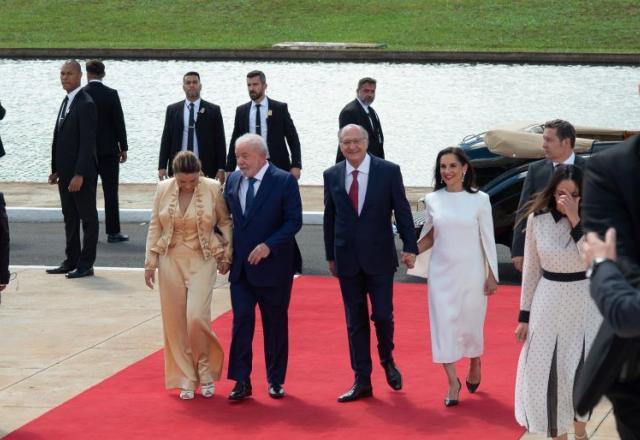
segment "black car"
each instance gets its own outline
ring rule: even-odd
[[[496,243],[511,247],[514,222],[522,187],[526,177],[529,163],[545,157],[541,148],[543,127],[539,124],[530,124],[514,123],[512,125],[478,134],[466,136],[459,145],[467,154],[476,171],[478,188],[490,196],[492,206],[495,237]],[[591,155],[617,144],[637,132],[586,127],[575,127],[578,135],[575,150],[576,154],[587,158]],[[415,214],[416,233],[419,234],[425,216],[420,210]]]
[[[497,145],[505,134],[508,135],[512,128],[495,130],[465,137],[459,145],[467,154],[476,171],[478,187],[489,195],[492,205],[495,237],[496,243],[511,247],[514,222],[522,187],[527,174],[528,164],[545,156],[541,148],[543,127],[538,124],[531,124],[520,128],[509,140],[512,145],[505,141],[503,145]],[[576,127],[578,137],[575,149],[576,154],[585,158],[617,144],[637,132],[598,129],[586,127]],[[537,143],[541,147],[529,148]],[[518,151],[521,145],[525,151]]]

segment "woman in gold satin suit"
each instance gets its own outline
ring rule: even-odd
[[[194,153],[186,151],[177,154],[172,162],[174,177],[160,182],[157,188],[146,242],[145,269],[145,282],[152,290],[155,282],[155,271],[157,267],[164,335],[165,385],[168,389],[180,388],[180,398],[186,400],[193,399],[199,384],[202,397],[212,397],[215,389],[214,381],[220,378],[224,356],[220,343],[211,329],[211,298],[217,270],[222,274],[228,273],[231,260],[231,246],[232,222],[218,182],[200,175],[201,165]],[[222,235],[213,231],[216,226]]]

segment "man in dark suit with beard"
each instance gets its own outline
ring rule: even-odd
[[[247,73],[247,86],[251,101],[238,107],[235,116],[234,128],[231,139],[227,161],[227,171],[232,172],[236,168],[235,145],[237,138],[249,132],[260,136],[266,141],[268,148],[268,155],[267,159],[277,167],[294,175],[296,179],[300,179],[301,167],[301,148],[297,131],[289,113],[287,104],[266,97],[267,82],[265,74],[257,70]]]
[[[369,141],[368,153],[383,159],[385,158],[383,145],[384,143],[384,138],[380,121],[377,114],[371,106],[375,99],[376,87],[377,83],[375,79],[366,76],[358,81],[356,98],[345,106],[340,113],[339,118],[339,128],[352,124],[360,125],[368,131]],[[338,146],[336,164],[345,158],[344,157]]]
[[[180,151],[192,151],[201,161],[203,174],[208,177],[217,179],[223,184],[225,176],[226,143],[223,122],[219,106],[201,99],[201,92],[202,86],[199,73],[191,71],[186,73],[183,77],[183,89],[187,99],[168,106],[162,136],[159,157],[158,175],[160,180],[173,175],[171,163],[175,155]]]
[[[589,274],[591,278],[591,293],[603,315],[604,320],[577,379],[575,389],[576,412],[583,414],[589,412],[604,394],[611,401],[616,419],[617,427],[622,440],[640,440],[640,328],[638,324],[640,317],[635,311],[640,310],[640,305],[629,287],[620,282],[620,274],[637,290],[640,286],[640,190],[640,136],[635,136],[590,158],[587,165],[583,187],[582,222],[584,230],[594,232],[602,236],[611,227],[615,228],[617,235],[615,253],[609,252],[606,258],[593,258]],[[611,231],[606,241],[612,242]],[[616,266],[610,262],[617,257]],[[588,241],[595,242],[593,236]]]
[[[575,128],[567,121],[557,119],[544,123],[543,146],[545,158],[532,163],[528,167],[527,175],[524,182],[518,207],[518,212],[521,212],[526,204],[534,194],[544,189],[549,182],[556,166],[561,164],[574,166],[584,169],[585,159],[576,155],[574,151],[576,136]],[[516,269],[521,272],[524,252],[525,234],[524,227],[526,222],[522,222],[514,227],[512,246],[511,250],[513,263]]]
[[[0,191],[0,292],[4,289],[9,282],[9,227],[4,198],[3,194]],[[0,121],[5,117],[5,109],[0,105]],[[5,154],[1,139],[0,140],[0,158]]]
[[[88,83],[84,89],[92,98],[97,107],[98,115],[96,144],[98,165],[98,173],[101,178],[105,204],[105,223],[108,243],[127,241],[129,237],[121,233],[119,217],[118,190],[119,171],[120,163],[124,163],[127,159],[127,153],[128,149],[125,124],[122,108],[117,90],[108,87],[102,83],[105,73],[105,66],[100,60],[90,60],[85,63]]]
[[[75,59],[64,63],[60,72],[62,87],[67,93],[60,107],[54,130],[52,149],[51,173],[49,177],[49,183],[58,185],[65,226],[66,244],[66,258],[57,268],[47,269],[47,274],[66,274],[67,278],[77,278],[94,275],[93,266],[96,256],[99,227],[96,205],[97,164],[96,149],[97,111],[92,99],[81,87],[82,70],[79,63]],[[82,247],[80,243],[80,225],[81,221],[84,233]]]

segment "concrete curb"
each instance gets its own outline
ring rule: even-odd
[[[7,207],[7,214],[10,222],[42,223],[63,222],[62,210],[59,208],[11,207]],[[120,209],[120,221],[123,223],[145,223],[149,221],[151,213],[151,209]],[[308,225],[318,225],[322,224],[323,213],[318,211],[303,211],[303,224]],[[98,209],[98,216],[100,221],[104,222],[104,209]]]
[[[640,53],[573,53],[551,52],[495,52],[449,51],[396,51],[374,50],[298,50],[276,49],[143,49],[72,48],[0,48],[0,57],[9,58],[34,59],[83,58],[178,60],[257,60],[274,61],[377,62],[422,63],[445,62],[458,63],[476,62],[487,63],[575,64],[640,65]]]

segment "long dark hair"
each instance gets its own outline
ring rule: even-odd
[[[467,165],[467,170],[462,182],[464,190],[470,193],[474,193],[478,192],[476,185],[476,176],[474,167],[471,164],[469,159],[463,149],[456,147],[447,147],[439,152],[436,159],[436,163],[434,173],[434,191],[446,187],[446,185],[443,181],[440,171],[440,163],[442,155],[451,154],[455,155],[462,166]]]
[[[526,203],[518,214],[514,227],[525,221],[531,213],[541,213],[549,211],[556,208],[555,191],[560,182],[567,180],[573,181],[581,195],[583,173],[581,169],[573,165],[558,165],[555,170],[549,183],[543,190],[537,193]]]

